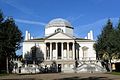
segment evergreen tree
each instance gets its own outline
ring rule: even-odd
[[[115,31],[116,31],[116,36],[114,36],[115,38],[114,42],[115,41],[114,45],[115,43],[117,50],[116,51],[116,55],[115,53],[116,57],[114,58],[120,58],[120,44],[119,46],[120,42],[120,20],[119,18],[118,24]]]
[[[110,62],[110,68],[111,66],[111,59],[112,55],[116,50],[115,43],[114,45],[115,41],[114,40],[115,36],[114,38],[115,34],[115,30],[114,30],[112,22],[110,20],[109,18],[108,21],[104,28],[103,28],[102,32],[98,37],[98,39],[94,46],[95,49],[97,53],[97,56],[100,57],[98,58],[103,60],[106,61],[106,60]],[[111,72],[111,67],[110,70]]]
[[[0,54],[1,56],[5,56],[6,60],[6,67],[7,73],[9,73],[8,64],[10,59],[16,55],[15,52],[16,50],[20,49],[20,43],[21,43],[23,39],[21,31],[19,30],[17,25],[16,25],[14,20],[12,19],[14,18],[7,17],[9,18],[5,19],[1,16],[3,15],[0,15],[1,19],[0,20],[1,20],[0,33]]]

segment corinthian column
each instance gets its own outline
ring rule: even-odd
[[[69,43],[67,43],[67,57],[69,60]]]
[[[46,60],[47,49],[46,42],[45,45],[45,51],[44,56],[44,60]]]
[[[50,60],[52,60],[52,43],[50,43]]]
[[[72,51],[73,53],[73,59],[75,59],[75,45],[73,41]]]
[[[58,58],[58,44],[56,42],[56,61]]]
[[[63,60],[63,43],[61,41],[61,52],[62,56],[61,56]]]

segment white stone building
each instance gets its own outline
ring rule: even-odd
[[[27,31],[26,30],[25,41],[23,43],[23,59],[27,60],[32,58],[32,56],[34,56],[36,60],[40,60],[41,64],[41,66],[43,66],[47,65],[47,67],[51,67],[50,66],[54,60],[56,62],[58,69],[56,70],[60,71],[65,72],[70,72],[74,71],[75,66],[75,62],[78,61],[82,61],[84,60],[89,62],[91,60],[95,61],[96,59],[96,53],[93,47],[93,45],[95,42],[93,39],[93,32],[91,31],[89,32],[87,37],[83,38],[79,38],[74,36],[73,34],[74,27],[67,21],[63,19],[59,18],[58,18],[50,21],[45,27],[45,37],[41,38],[35,38],[31,37],[30,33]],[[35,45],[37,48],[35,53],[32,53],[32,49]]]

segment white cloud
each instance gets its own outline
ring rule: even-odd
[[[75,17],[71,16],[67,17],[66,19],[71,21],[72,23],[78,20],[85,15],[81,14],[80,15]]]
[[[99,28],[96,26],[100,26],[103,27],[106,23],[108,19],[110,19],[114,25],[119,19],[120,18],[114,17],[112,18],[107,18],[101,19],[92,23],[84,25],[79,25],[79,27],[86,27],[84,28],[93,27]]]
[[[13,7],[22,12],[26,14],[32,15],[35,14],[34,16],[37,16],[33,10],[26,5],[20,0],[1,0],[8,5]]]
[[[93,30],[94,34],[94,39],[97,39],[97,37],[101,32],[101,31],[106,24],[106,23],[109,18],[103,18],[105,19],[101,19],[92,23],[87,24],[83,25],[81,25],[77,26],[74,30],[77,35],[81,34],[80,35],[80,36],[85,37],[87,34],[87,32],[90,32],[88,31]],[[110,18],[114,26],[116,26],[118,22],[119,18],[115,17],[111,18]],[[86,34],[86,35],[85,36],[85,34]]]
[[[26,20],[20,19],[15,19],[15,21],[20,23],[31,24],[40,25],[44,26],[45,24],[46,23],[35,21]]]

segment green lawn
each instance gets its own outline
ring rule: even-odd
[[[120,72],[111,72],[111,74],[116,75],[120,75]]]
[[[3,73],[0,73],[0,76],[5,76],[10,74]]]

